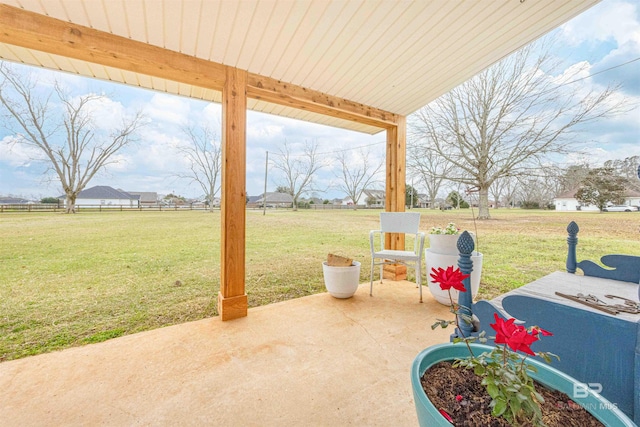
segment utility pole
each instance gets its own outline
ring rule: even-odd
[[[266,151],[265,173],[264,187],[263,200],[263,216],[267,215],[266,214],[266,200],[267,186],[268,166],[268,151]]]
[[[412,209],[414,205],[414,180],[412,176],[411,192],[410,203],[410,208],[408,209]]]

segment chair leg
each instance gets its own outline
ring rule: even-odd
[[[381,264],[380,265],[380,284],[384,283],[383,282],[383,268],[385,264],[383,263]]]
[[[374,265],[374,259],[373,257],[371,262],[370,277],[370,296],[372,296],[373,283]]]
[[[417,285],[419,289],[420,301],[418,302],[422,303],[423,301],[422,294],[421,275],[421,265],[419,264],[417,264],[416,269],[416,279]]]

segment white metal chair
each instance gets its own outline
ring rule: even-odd
[[[384,212],[380,214],[381,230],[370,230],[371,268],[370,294],[372,297],[374,269],[375,265],[380,265],[380,281],[382,284],[383,274],[383,266],[386,264],[400,264],[414,267],[416,275],[416,284],[420,291],[420,302],[422,302],[421,269],[424,246],[425,234],[419,231],[420,213],[394,212]],[[385,248],[385,233],[399,233],[407,235],[413,235],[413,250],[394,250]],[[378,233],[380,237],[379,245],[375,245],[375,237]],[[383,259],[377,263],[376,259]],[[377,246],[380,250],[375,250]]]

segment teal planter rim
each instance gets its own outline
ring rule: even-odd
[[[581,393],[587,393],[586,397],[576,398],[572,397],[574,384],[581,382],[547,364],[529,357],[526,362],[536,367],[539,372],[530,374],[536,381],[548,387],[565,393],[575,402],[582,406],[597,419],[608,427],[638,427],[631,419],[613,404],[599,394],[590,389],[580,389]],[[438,426],[451,426],[451,424],[442,417],[436,408],[427,397],[420,382],[421,377],[429,367],[439,362],[459,358],[469,357],[468,349],[464,343],[445,343],[431,346],[423,350],[417,355],[412,364],[411,377],[414,399],[419,420],[421,426],[435,427],[432,420],[436,420]],[[486,351],[491,351],[492,346],[480,344],[470,344],[475,354],[480,354]],[[422,420],[426,411],[432,418],[428,420]]]

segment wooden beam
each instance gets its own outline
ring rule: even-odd
[[[224,83],[226,66],[220,64],[204,60],[144,43],[42,15],[0,3],[0,42],[6,43],[89,62],[207,88],[221,90]]]
[[[222,156],[221,221],[221,281],[218,302],[219,315],[223,321],[247,316],[248,302],[245,290],[245,238],[246,216],[246,109],[247,101],[246,92],[247,72],[228,67],[226,74],[226,82],[223,88],[222,97]]]
[[[397,124],[398,115],[385,111],[302,87],[255,74],[249,72],[248,85],[248,97],[268,102],[291,107],[363,124],[385,128],[393,127]]]
[[[102,65],[220,91],[223,87],[228,66],[172,51],[156,46],[42,15],[4,4],[0,4],[0,42],[6,43]],[[385,111],[302,87],[255,74],[249,74],[247,95],[255,99],[382,128],[395,127],[397,115]]]
[[[406,118],[398,115],[397,126],[387,129],[386,160],[386,178],[385,207],[387,212],[405,212],[406,174]],[[404,250],[405,242],[404,234],[391,234],[385,236],[386,247],[393,249]]]

